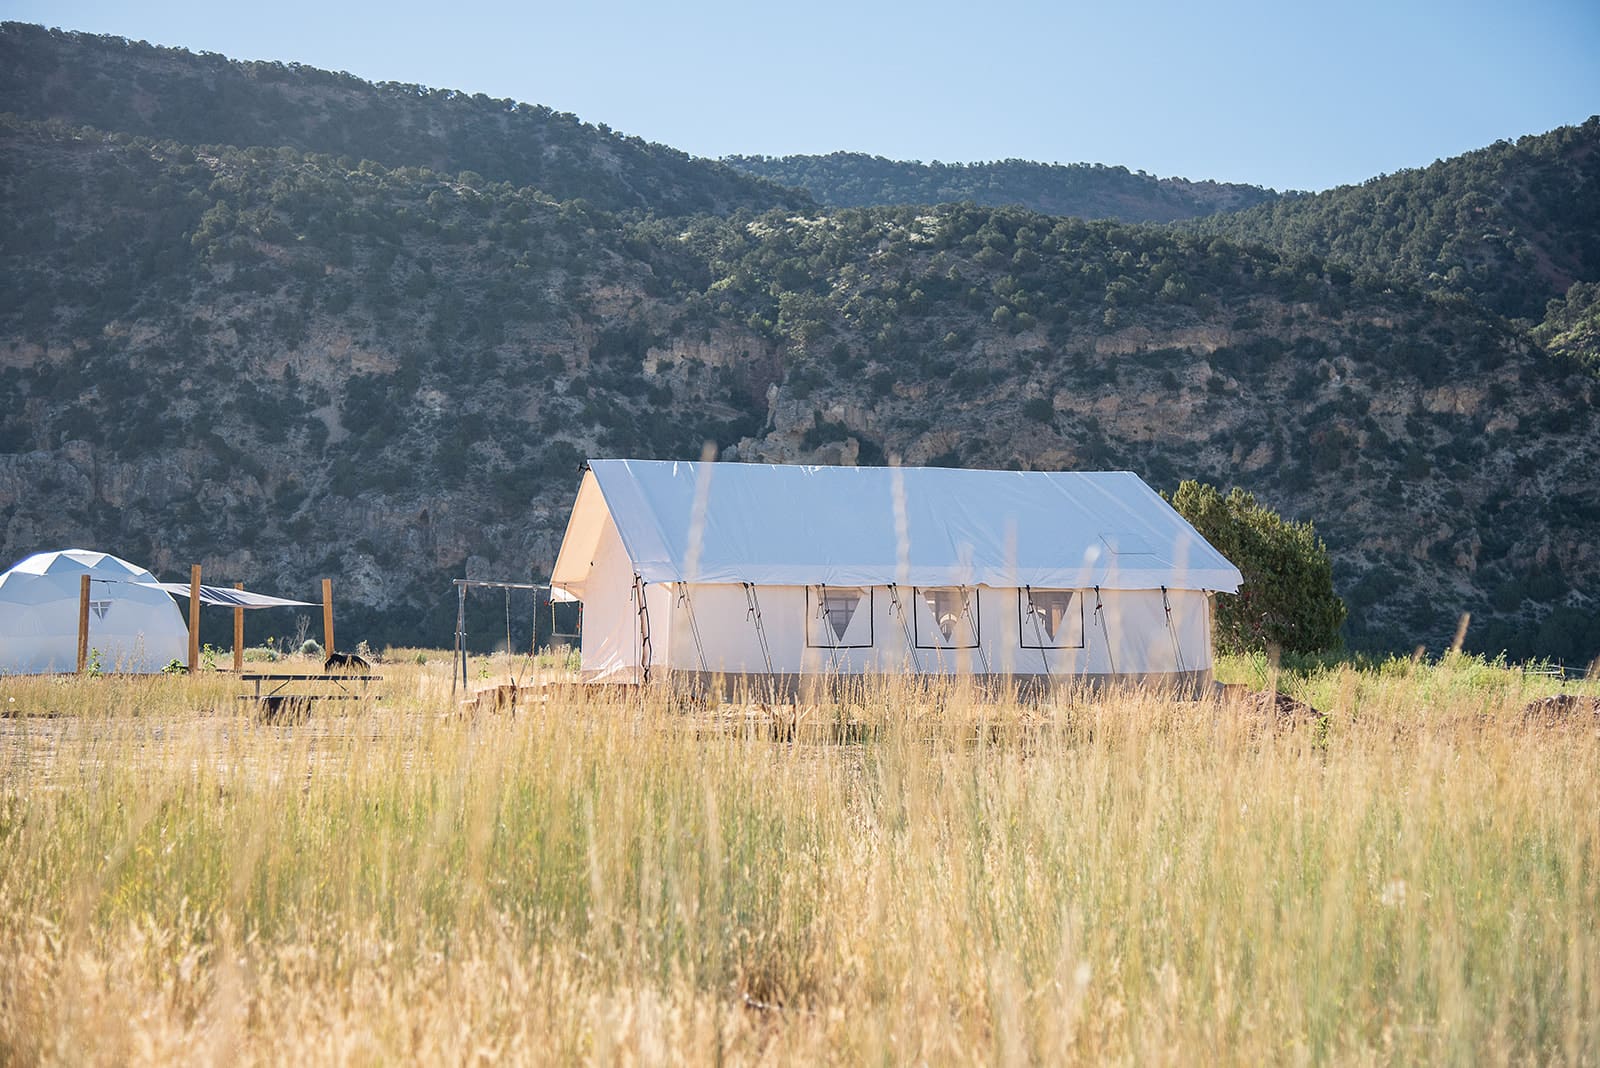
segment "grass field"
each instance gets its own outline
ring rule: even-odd
[[[845,744],[771,740],[768,732],[650,698],[561,696],[510,716],[455,717],[446,659],[422,665],[410,651],[384,665],[384,701],[323,710],[299,726],[257,723],[229,678],[0,679],[0,1063],[670,1061],[1318,1063],[1597,1063],[1600,1051],[1600,723],[1526,724],[1520,709],[1556,684],[1470,659],[1317,669],[1276,681],[1329,714],[1326,723],[1280,727],[1220,702],[1181,703],[1139,693],[1040,706],[990,701],[962,689],[888,685],[812,715],[862,726]],[[1264,665],[1231,660],[1221,675],[1254,685],[1270,682]]]

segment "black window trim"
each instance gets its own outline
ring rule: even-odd
[[[913,587],[913,629],[917,649],[938,650],[970,650],[979,648],[982,640],[981,601],[978,587],[945,586],[941,587]],[[963,613],[967,621],[965,638],[970,642],[966,644],[924,644],[920,631],[920,613],[914,610],[917,605],[926,603],[921,596],[922,589],[933,590],[952,590],[962,594],[966,605],[970,606],[970,615]]]
[[[843,642],[831,642],[813,643],[811,627],[816,607],[814,591],[824,588],[823,584],[806,584],[806,612],[804,633],[806,648],[825,649],[866,649],[875,647],[875,586],[862,587],[858,586],[844,586],[830,587],[835,589],[865,590],[868,603],[869,619],[868,641],[864,644],[847,644]]]
[[[1031,650],[1086,649],[1086,631],[1084,613],[1084,591],[1080,589],[1053,588],[1047,589],[1041,588],[1036,592],[1045,593],[1071,593],[1078,606],[1080,623],[1079,632],[1080,642],[1072,645],[1062,644],[1042,645],[1029,643],[1029,637],[1037,637],[1029,620],[1025,605],[1030,598],[1030,589],[1020,587],[1017,591],[1018,599],[1019,639],[1021,648]]]

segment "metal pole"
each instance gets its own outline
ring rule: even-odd
[[[458,612],[456,632],[456,659],[460,664],[460,684],[464,690],[466,683],[466,672],[464,616],[464,610],[466,591],[466,586],[458,583]],[[452,670],[452,694],[456,693],[457,685],[455,671]]]
[[[242,606],[235,606],[234,613],[233,659],[233,667],[236,674],[242,673],[243,659],[244,610]],[[244,587],[242,582],[235,582],[235,589],[242,592]]]

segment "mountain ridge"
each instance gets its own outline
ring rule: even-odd
[[[1580,124],[1506,141],[1428,165],[1374,177],[1365,182],[1184,222],[1193,231],[1336,258],[1355,269],[1406,276],[1432,288],[1464,295],[1509,318],[1541,320],[1549,300],[1561,298],[1574,283],[1600,281],[1600,118],[1599,114]]]
[[[1014,159],[972,163],[897,161],[863,153],[839,152],[824,155],[762,156],[727,156],[721,161],[745,173],[807,191],[820,204],[834,208],[968,202],[990,207],[1020,206],[1045,214],[1111,219],[1124,222],[1171,222],[1272,201],[1281,195],[1272,190],[1245,184],[1155,177],[1121,167],[1096,164],[1047,164]]]
[[[0,110],[34,121],[54,120],[181,143],[276,148],[370,160],[387,167],[424,166],[441,173],[471,172],[484,180],[536,187],[559,199],[583,198],[608,211],[657,210],[667,214],[809,205],[805,196],[668,147],[625,136],[546,107],[405,83],[375,83],[297,63],[237,60],[142,42],[10,22],[0,23]]]
[[[1528,332],[1459,294],[1306,253],[1210,234],[967,205],[849,209],[781,206],[675,216],[410,164],[393,167],[284,148],[201,145],[10,117],[0,120],[0,291],[19,296],[0,305],[0,383],[13,402],[0,417],[0,534],[10,552],[79,540],[114,547],[165,572],[198,559],[208,571],[298,590],[322,573],[339,575],[351,631],[382,642],[448,641],[450,577],[514,577],[549,568],[585,455],[696,457],[709,440],[729,459],[1127,468],[1168,489],[1186,476],[1243,486],[1291,517],[1316,519],[1332,550],[1358,648],[1447,644],[1462,610],[1474,613],[1468,647],[1581,659],[1599,652],[1600,552],[1591,535],[1600,515],[1581,489],[1600,466],[1600,380],[1550,356]],[[1581,345],[1587,303],[1577,294],[1565,333]]]

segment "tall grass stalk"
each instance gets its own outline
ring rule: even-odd
[[[1537,690],[1519,675],[1458,656],[1438,665],[1315,669],[1283,683],[1331,714],[1325,727],[1279,728],[1215,701],[1184,703],[1133,691],[1075,703],[1019,704],[902,680],[868,687],[847,706],[807,714],[863,726],[845,743],[774,741],[759,720],[686,709],[663,692],[640,700],[567,692],[508,716],[452,717],[448,664],[386,666],[386,700],[279,727],[255,721],[225,678],[1,680],[0,775],[0,1062],[143,1063],[178,1059],[241,1062],[816,1060],[931,1062],[1537,1061],[1576,1064],[1600,1060],[1600,747],[1593,720],[1558,730],[1527,728],[1517,711]]]

